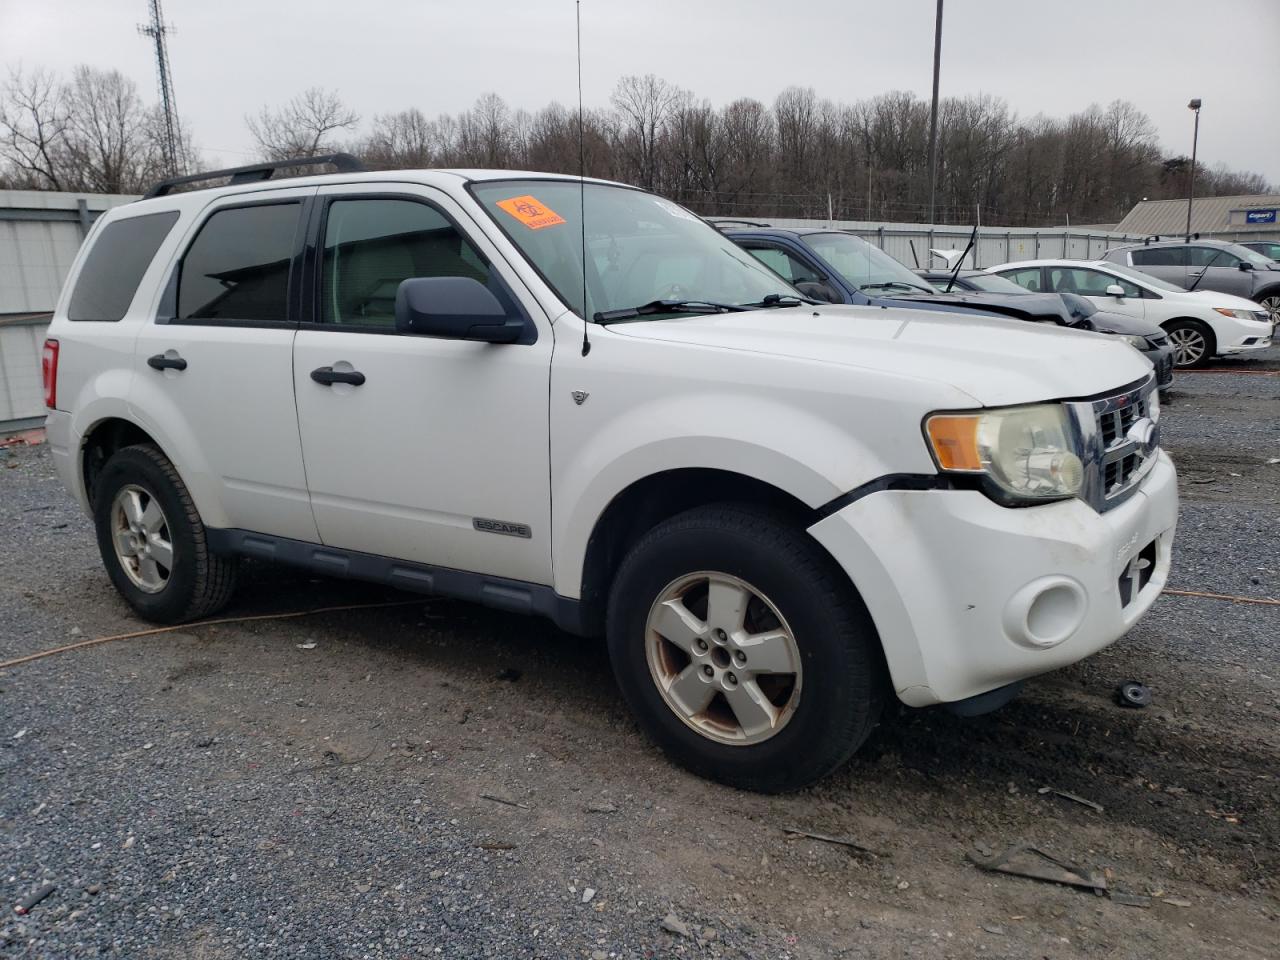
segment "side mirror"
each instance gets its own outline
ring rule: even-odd
[[[1254,270],[1253,266],[1250,262],[1241,260],[1243,261],[1239,261],[1238,270],[1246,272]]]
[[[1124,298],[1125,294],[1124,288],[1121,285],[1113,283],[1107,287],[1105,291],[1106,295],[1118,298]]]
[[[800,281],[795,284],[796,289],[809,298],[829,303],[839,303],[841,300],[837,291],[824,281],[813,280],[815,281]]]
[[[503,306],[491,291],[474,279],[465,277],[427,277],[403,280],[398,287],[395,305],[395,329],[399,333],[495,343],[509,343],[518,340],[524,332],[524,320],[510,317]]]

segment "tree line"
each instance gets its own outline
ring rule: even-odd
[[[366,123],[336,92],[315,87],[244,118],[259,157],[271,160],[344,151],[356,154],[371,168],[494,167],[586,174],[640,185],[707,215],[922,221],[927,218],[929,103],[908,92],[893,91],[848,103],[821,98],[810,88],[788,87],[770,104],[744,97],[720,107],[654,75],[622,77],[606,106],[583,111],[554,102],[536,111],[513,109],[495,93],[484,93],[467,111],[430,118],[417,108],[376,114]],[[970,223],[979,209],[984,223],[1018,226],[1114,222],[1140,200],[1186,197],[1192,167],[1189,157],[1164,153],[1148,116],[1126,100],[1091,106],[1066,118],[1020,117],[996,96],[974,95],[940,101],[936,223]],[[66,79],[43,70],[11,72],[0,93],[0,187],[134,193],[166,175],[161,115],[120,72],[80,66]],[[1262,175],[1196,164],[1196,195],[1262,194],[1272,189]],[[183,173],[206,169],[188,126],[180,122]]]

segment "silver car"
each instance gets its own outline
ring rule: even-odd
[[[1104,255],[1106,260],[1129,266],[1186,289],[1214,291],[1236,295],[1260,304],[1276,319],[1280,319],[1280,264],[1261,253],[1240,244],[1208,239],[1155,241],[1113,248]]]

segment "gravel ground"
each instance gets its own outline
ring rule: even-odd
[[[1124,641],[1078,666],[1034,681],[1021,698],[992,716],[963,721],[941,711],[898,711],[844,771],[799,795],[765,798],[711,785],[673,768],[640,735],[624,712],[602,648],[534,620],[255,564],[228,616],[395,601],[399,606],[183,630],[74,651],[0,673],[0,898],[10,904],[47,881],[58,888],[26,917],[0,915],[0,957],[240,958],[567,957],[1266,957],[1280,938],[1280,812],[1274,799],[1280,762],[1280,608],[1167,595]],[[1181,467],[1183,506],[1172,588],[1280,598],[1280,463],[1280,376],[1242,371],[1280,371],[1280,349],[1260,358],[1218,365],[1233,372],[1180,375],[1167,407],[1163,438]],[[56,483],[44,447],[0,449],[0,658],[141,628],[106,582],[88,524]],[[964,856],[977,842],[996,849],[1021,841],[1107,873],[1113,888],[1155,898],[1145,909],[1057,885],[977,871]],[[1116,683],[1132,676],[1152,685],[1153,707],[1125,712],[1110,701]],[[786,835],[790,826],[854,839],[874,853]],[[1102,811],[1039,789],[1050,786],[1096,802]]]

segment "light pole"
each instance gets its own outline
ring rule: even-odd
[[[1195,115],[1193,139],[1193,151],[1191,161],[1186,232],[1186,238],[1189,242],[1191,236],[1192,210],[1193,204],[1197,147],[1198,143],[1198,125],[1202,99],[1194,98],[1188,104],[1188,108],[1192,110]]]
[[[943,15],[943,0],[937,0],[933,70],[932,103],[930,127],[929,156],[929,192],[928,223],[934,223],[936,190],[937,132],[939,88],[940,56]]]

